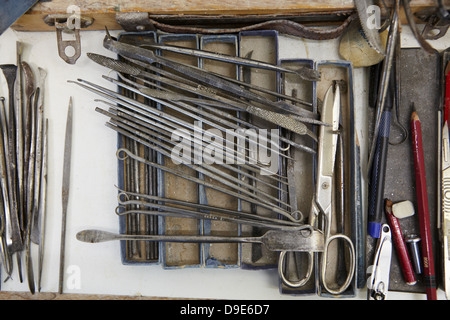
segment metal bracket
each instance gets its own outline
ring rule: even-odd
[[[447,32],[450,26],[450,18],[449,5],[442,0],[437,0],[437,6],[433,8],[427,8],[420,11],[415,14],[416,17],[425,23],[425,26],[422,32],[422,35],[425,40],[436,40],[442,38]]]
[[[218,34],[237,33],[242,31],[259,30],[275,30],[287,34],[314,40],[334,39],[340,36],[352,21],[357,20],[357,16],[353,11],[343,10],[345,11],[333,12],[330,11],[317,13],[292,14],[282,15],[273,14],[263,15],[215,15],[211,16],[205,15],[153,15],[147,12],[120,12],[116,13],[116,21],[125,31],[130,32],[154,31],[157,30],[168,33],[184,34],[188,33],[211,34]],[[334,21],[338,21],[343,22],[334,29],[321,30],[309,27],[304,23],[313,21],[315,22]]]
[[[436,40],[442,38],[447,32],[450,26],[449,21],[445,19],[438,15],[432,15],[434,16],[430,16],[422,32],[423,35],[426,40]]]
[[[124,30],[129,31],[155,31],[155,29],[149,18],[149,12],[120,12],[116,14],[116,19],[117,23],[121,25]]]
[[[81,55],[80,29],[85,28],[93,24],[94,19],[90,17],[83,17],[77,13],[68,13],[66,14],[54,14],[48,15],[44,18],[44,22],[49,25],[56,27],[58,51],[59,55],[63,60],[69,64],[75,64],[78,59]],[[75,35],[75,40],[62,40],[62,32],[66,33],[70,33]],[[70,47],[74,48],[74,54],[70,55],[66,54],[66,49]]]

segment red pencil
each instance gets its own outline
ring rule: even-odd
[[[448,122],[446,123],[450,123],[450,63],[448,63],[445,70],[445,90],[444,109],[444,119],[443,123]]]
[[[415,172],[417,199],[418,213],[421,237],[425,286],[426,288],[427,300],[437,300],[436,285],[435,272],[431,237],[429,208],[428,201],[426,179],[421,127],[421,123],[416,111],[414,110],[411,116],[411,124]]]

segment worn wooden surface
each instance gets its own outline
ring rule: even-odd
[[[91,1],[79,1],[71,1],[69,5],[77,5],[84,12],[124,12],[147,11],[153,14],[259,14],[297,12],[331,10],[329,11],[337,10],[350,9],[354,8],[354,0],[280,0],[276,1],[268,0],[248,0],[244,1],[230,0],[193,0],[189,1],[181,0],[164,1],[154,0],[135,0],[131,1],[115,0]],[[42,2],[33,7],[30,13],[51,12],[65,12],[68,6],[68,2],[64,0],[53,0],[48,2]],[[411,7],[425,7],[436,4],[436,0],[411,0]],[[389,3],[394,2],[389,0],[385,3]]]
[[[26,292],[0,292],[0,300],[175,300],[177,299],[169,298],[153,297],[133,296],[107,295],[85,294],[73,294],[43,293],[39,293],[33,294]]]
[[[82,15],[94,17],[95,21],[87,30],[102,30],[106,27],[111,30],[117,30],[121,29],[115,18],[117,12],[147,12],[152,15],[169,15],[180,16],[180,20],[187,15],[293,15],[303,13],[347,11],[354,10],[354,0],[280,0],[276,1],[268,0],[249,0],[245,1],[231,0],[211,0],[207,1],[199,0],[188,1],[180,0],[167,1],[153,0],[136,0],[132,1],[114,0],[92,1],[75,1],[53,0],[51,1],[38,3],[24,15],[16,21],[12,28],[19,31],[51,31],[55,28],[46,24],[42,20],[49,14],[67,12],[69,5],[74,5],[79,7]],[[436,5],[436,0],[411,0],[412,11],[416,12]],[[385,0],[388,5],[393,1]]]

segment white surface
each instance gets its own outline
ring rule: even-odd
[[[74,112],[71,186],[67,225],[66,252],[66,285],[63,292],[74,293],[132,295],[167,297],[243,299],[303,299],[279,294],[277,271],[260,271],[204,269],[163,270],[161,266],[125,266],[121,264],[119,252],[119,241],[94,245],[78,242],[74,236],[80,230],[93,227],[111,231],[118,231],[118,220],[114,213],[117,203],[115,186],[117,182],[116,135],[112,130],[105,127],[106,118],[94,111],[97,96],[66,81],[81,78],[114,88],[100,76],[108,71],[86,58],[87,51],[110,56],[115,56],[102,47],[104,32],[81,32],[82,55],[75,65],[68,65],[57,55],[56,34],[52,32],[24,33],[7,30],[0,38],[0,64],[16,63],[15,46],[17,40],[27,45],[22,60],[29,62],[34,69],[39,66],[47,70],[48,74],[45,90],[45,115],[49,120],[49,148],[48,203],[46,227],[46,251],[42,285],[42,292],[56,292],[58,287],[59,253],[61,218],[61,192],[62,170],[65,124],[69,97],[73,96]],[[280,52],[286,52],[286,58],[339,59],[336,41],[298,41],[298,48],[286,48],[287,41],[280,37]],[[357,130],[362,146],[367,138],[365,111],[367,107],[366,74],[364,69],[355,69],[356,113]],[[26,274],[24,283],[19,283],[16,268],[12,280],[2,283],[2,290],[27,291]],[[426,299],[425,295],[390,293],[389,299]],[[417,46],[405,27],[402,37],[404,46]],[[7,97],[5,81],[0,79],[0,95]],[[445,48],[450,41],[448,36],[439,42],[439,48]],[[366,292],[362,289],[358,298],[365,299]],[[362,149],[362,158],[367,158],[367,150]],[[439,291],[439,298],[444,299],[443,293]]]

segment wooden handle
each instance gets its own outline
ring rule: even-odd
[[[392,212],[392,201],[386,199],[385,204],[385,212],[388,223],[391,229],[394,245],[400,264],[405,282],[409,285],[413,285],[417,282],[415,277],[414,272],[404,239],[398,218],[395,217]]]

